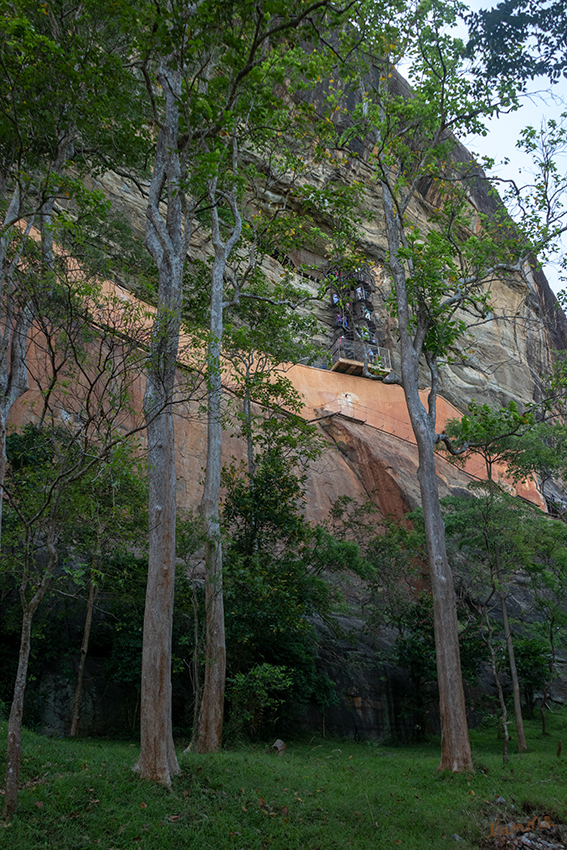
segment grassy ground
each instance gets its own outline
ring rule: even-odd
[[[440,744],[398,748],[319,739],[301,743],[290,742],[282,758],[262,746],[243,747],[211,756],[180,754],[182,774],[176,778],[171,792],[142,781],[130,770],[138,751],[134,744],[93,740],[48,739],[26,732],[19,807],[11,822],[0,821],[0,847],[15,850],[101,848],[105,850],[179,850],[197,848],[241,850],[330,850],[334,848],[432,850],[497,846],[483,840],[492,822],[527,822],[535,815],[550,815],[554,821],[567,822],[567,757],[557,757],[558,740],[562,738],[567,747],[567,711],[551,716],[549,736],[543,739],[536,723],[526,723],[530,753],[512,756],[506,768],[502,769],[501,746],[493,729],[471,733],[476,769],[475,775],[453,776],[436,773]],[[6,726],[0,723],[0,733],[5,741]],[[2,775],[6,764],[0,759]]]

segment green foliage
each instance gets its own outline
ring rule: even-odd
[[[550,650],[549,643],[540,636],[534,637],[525,636],[516,638],[514,644],[515,657],[519,678],[522,683],[524,691],[524,701],[529,714],[533,714],[535,692],[543,689],[549,677]]]
[[[422,523],[418,519],[411,528],[409,520],[406,525],[392,521],[383,522],[385,532],[378,536],[374,536],[365,548],[364,554],[365,560],[371,567],[372,577],[370,584],[372,595],[370,623],[375,628],[381,628],[384,624],[394,626],[401,635],[404,629],[405,620],[410,602],[414,593],[414,585],[419,580],[425,556],[425,541]]]
[[[521,569],[527,578],[525,584],[531,598],[531,609],[524,613],[520,621],[513,621],[514,645],[520,682],[524,686],[525,703],[532,712],[535,691],[552,682],[556,675],[555,664],[557,644],[565,641],[565,545],[567,538],[564,525],[495,487],[489,488],[481,485],[474,488],[475,497],[466,499],[454,497],[443,500],[447,537],[458,553],[454,561],[461,592],[478,611],[486,612],[496,591],[503,589],[506,593],[513,576]],[[501,633],[501,623],[493,618],[492,626],[496,641]]]
[[[566,10],[565,0],[503,0],[492,8],[469,13],[467,17],[470,33],[467,49],[468,55],[482,62],[481,66],[490,80],[506,77],[519,87],[523,87],[525,81],[544,75],[552,82],[557,82],[565,73],[567,66],[564,35],[564,26]]]
[[[423,704],[424,700],[424,687],[436,681],[436,662],[435,643],[433,629],[433,615],[430,595],[420,594],[415,601],[407,605],[401,621],[401,631],[396,640],[394,655],[395,661],[407,671],[414,687],[414,694]]]
[[[256,736],[262,727],[267,726],[273,728],[278,720],[277,711],[284,701],[284,695],[292,686],[293,680],[283,665],[279,666],[263,663],[253,667],[246,673],[238,673],[228,680],[227,698],[230,704],[230,718],[226,733],[229,739],[238,738],[243,734]]]
[[[130,545],[144,546],[145,488],[138,461],[127,444],[119,444],[105,461],[89,468],[92,455],[85,451],[74,430],[62,425],[50,428],[29,424],[21,430],[10,434],[7,439],[7,450],[10,467],[5,483],[7,496],[4,506],[3,547],[0,564],[9,591],[2,603],[4,627],[2,631],[4,698],[9,701],[14,680],[21,615],[21,600],[27,604],[43,581],[51,582],[52,590],[34,617],[29,678],[31,686],[26,698],[25,723],[41,723],[43,709],[35,682],[48,669],[72,680],[81,643],[85,585],[92,584],[101,589],[106,584],[120,584],[114,566],[118,551]],[[57,551],[57,565],[51,577],[48,572],[46,551],[48,544]],[[129,673],[137,668],[130,658]],[[94,645],[102,639],[95,634]]]
[[[138,140],[127,135],[127,129],[134,130],[134,123],[141,118],[133,95],[139,89],[134,78],[125,69],[122,62],[128,52],[130,42],[126,35],[120,35],[120,21],[115,4],[108,2],[85,2],[71,17],[62,0],[55,0],[47,7],[24,0],[14,3],[3,2],[0,47],[4,73],[1,154],[4,160],[26,150],[26,159],[20,163],[31,170],[47,156],[55,159],[57,139],[62,131],[75,124],[75,132],[86,140],[96,152],[123,151],[123,156],[130,155],[135,144],[142,151],[144,143],[144,130]],[[75,153],[75,162],[80,162],[84,155],[79,147]]]
[[[4,542],[19,553],[22,546],[38,545],[47,523],[56,527],[55,537],[60,548],[60,565],[74,561],[73,571],[78,579],[82,564],[91,561],[93,549],[99,548],[102,537],[107,547],[115,546],[118,540],[123,544],[143,534],[145,489],[139,463],[127,443],[119,443],[106,459],[95,465],[91,453],[82,446],[75,431],[60,425],[50,429],[30,423],[21,430],[7,435],[7,452],[10,468],[6,483],[6,499],[4,523]],[[10,549],[6,548],[3,556],[5,565],[11,560]],[[14,565],[15,575],[19,574],[17,559]]]
[[[545,496],[545,489],[546,485],[552,477],[563,478],[567,470],[567,457],[565,449],[567,444],[567,427],[561,423],[552,423],[540,422],[513,441],[510,451],[506,452],[504,459],[513,480],[524,480],[533,474],[537,474],[541,487],[541,491]]]
[[[370,540],[364,550],[364,556],[372,570],[370,584],[371,598],[366,616],[370,629],[378,631],[385,626],[394,627],[398,634],[388,660],[404,670],[409,680],[409,692],[404,696],[403,713],[415,721],[415,737],[420,740],[426,735],[429,725],[427,718],[428,709],[436,696],[437,671],[432,598],[427,590],[417,590],[426,578],[422,568],[426,560],[426,546],[422,511],[415,511],[406,518],[405,523],[390,521],[384,523],[384,533]],[[473,685],[478,676],[485,656],[485,650],[478,625],[463,607],[458,613],[461,619],[459,639],[462,673],[465,680]]]
[[[224,586],[228,657],[232,675],[243,674],[263,664],[286,668],[290,682],[289,699],[295,707],[314,701],[322,707],[333,699],[333,688],[326,674],[318,670],[316,636],[311,617],[326,617],[331,611],[334,593],[328,577],[361,568],[358,547],[350,541],[336,539],[324,528],[311,526],[303,516],[302,507],[305,497],[302,478],[294,471],[293,460],[272,449],[259,458],[252,480],[236,469],[225,470],[226,493],[224,519],[229,538],[225,553],[225,579]]]
[[[537,509],[533,509],[495,486],[491,488],[483,481],[473,486],[471,497],[448,497],[442,500],[447,535],[465,556],[461,574],[466,570],[468,587],[472,590],[473,586],[480,597],[489,597],[494,584],[498,585],[496,561],[498,552],[502,574],[505,578],[513,569],[529,566],[532,555],[532,534],[530,526]]]
[[[512,401],[500,409],[494,409],[486,404],[479,404],[473,400],[468,406],[468,414],[459,419],[449,420],[445,425],[440,445],[450,451],[449,460],[465,462],[467,456],[471,454],[480,455],[485,462],[489,480],[492,480],[492,470],[495,463],[512,463],[514,458],[524,452],[522,439],[535,426],[533,413],[519,411],[516,402]]]
[[[404,713],[417,717],[415,729],[417,739],[422,739],[427,732],[427,709],[436,696],[434,686],[437,681],[437,673],[432,601],[430,594],[423,592],[412,600],[407,602],[404,610],[398,618],[399,629],[392,655],[392,660],[407,673],[411,684],[411,690],[404,700]],[[475,683],[486,657],[483,641],[479,629],[462,628],[459,641],[462,673],[463,679],[471,684]]]

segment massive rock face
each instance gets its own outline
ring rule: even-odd
[[[319,426],[328,447],[310,472],[308,515],[319,520],[337,497],[346,493],[361,501],[371,496],[383,514],[400,515],[418,503],[415,447],[399,389],[363,378],[329,372],[324,353],[331,347],[334,312],[329,301],[318,301],[313,308],[321,327],[317,337],[322,349],[321,368],[293,367],[288,374],[304,399],[306,418],[320,420]],[[552,367],[555,350],[567,348],[567,322],[541,270],[526,266],[523,273],[491,281],[491,314],[487,320],[470,327],[453,359],[440,368],[440,393],[453,407],[440,407],[440,422],[465,411],[471,399],[498,407],[512,399],[524,404],[540,397],[543,380]],[[387,256],[386,239],[379,188],[365,162],[338,157],[339,166],[311,165],[308,178],[315,186],[357,180],[363,184],[363,222],[359,240],[373,274],[376,290],[374,294],[378,344],[390,350],[394,372],[400,372],[395,321],[386,307],[390,284],[384,265]],[[181,507],[195,507],[200,497],[199,478],[205,455],[204,423],[194,414],[190,421],[178,419],[178,496]],[[266,276],[276,279],[290,270],[290,260],[298,269],[302,284],[316,294],[317,281],[323,278],[328,264],[323,245],[319,255],[308,249],[294,252],[284,267],[279,260],[269,256],[263,261]],[[109,173],[97,180],[114,204],[128,216],[135,232],[142,236],[145,204],[136,187],[121,177]],[[468,188],[471,207],[483,215],[494,211],[499,204],[479,175]],[[437,467],[443,493],[466,487],[468,475],[440,460]],[[412,218],[426,229],[431,210],[426,186],[412,207]],[[243,456],[243,446],[227,435],[225,457]],[[259,200],[272,209],[282,200],[272,185],[269,196]],[[463,146],[456,145],[455,160],[466,164],[471,157]],[[197,256],[205,256],[210,249],[205,235],[194,249]],[[379,416],[386,407],[396,411],[388,421]],[[311,278],[298,267],[306,262],[312,267]],[[333,222],[321,220],[320,227],[328,232]],[[427,377],[424,370],[422,384],[425,390]],[[482,476],[481,468],[473,473]]]

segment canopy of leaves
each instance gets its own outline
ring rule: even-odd
[[[567,44],[565,30],[565,22],[567,15],[567,3],[563,0],[503,0],[490,9],[483,9],[467,16],[470,32],[467,52],[476,59],[481,54],[488,78],[495,79],[505,76],[513,79],[518,83],[540,76],[546,76],[553,82],[567,72]]]

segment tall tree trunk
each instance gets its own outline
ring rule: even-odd
[[[496,545],[496,571],[498,582],[498,590],[503,621],[504,633],[507,646],[511,673],[515,715],[518,752],[521,753],[527,750],[527,745],[525,737],[521,707],[521,697],[512,636],[508,616],[505,590],[502,582],[499,549]]]
[[[219,239],[216,246],[212,274],[210,337],[208,349],[208,439],[205,483],[201,509],[207,531],[205,593],[206,629],[205,670],[197,736],[194,746],[198,752],[214,752],[219,750],[222,744],[226,663],[225,627],[224,620],[222,543],[220,521],[220,492],[222,461],[222,407],[221,349],[223,329],[224,270],[226,263],[226,253]]]
[[[22,740],[21,736],[24,700],[31,643],[31,629],[34,611],[36,607],[26,606],[23,613],[18,665],[11,708],[8,723],[7,765],[6,778],[5,811],[7,817],[11,816],[16,808],[22,752]]]
[[[472,756],[469,742],[464,693],[461,670],[456,602],[452,573],[447,558],[445,545],[444,526],[440,507],[432,436],[420,421],[418,408],[416,417],[412,417],[412,409],[416,406],[416,400],[408,393],[406,399],[419,452],[419,466],[418,473],[426,533],[433,604],[437,670],[439,691],[441,732],[441,760],[439,766],[441,770],[461,771],[472,770]]]
[[[149,551],[143,638],[140,714],[141,749],[136,767],[142,777],[170,786],[172,776],[179,772],[173,739],[171,698],[172,694],[171,677],[172,631],[175,581],[175,554],[176,486],[173,425],[171,409],[148,417]]]
[[[20,187],[17,183],[4,218],[3,225],[4,232],[0,242],[0,539],[1,539],[4,492],[4,484],[7,467],[6,442],[7,432],[7,420],[13,405],[28,389],[28,374],[26,357],[27,349],[27,339],[33,314],[29,303],[19,307],[15,292],[14,276],[30,231],[33,219],[29,222],[23,234],[16,230],[20,245],[13,258],[8,259],[8,250],[13,236],[10,225],[19,219],[21,202]]]
[[[74,737],[78,736],[82,701],[84,672],[86,658],[88,651],[94,606],[97,594],[97,588],[91,575],[89,583],[89,591],[80,657],[75,691],[72,710],[72,718],[69,736]]]
[[[12,406],[28,389],[27,350],[28,336],[33,320],[33,312],[31,291],[18,291],[15,275],[34,222],[34,214],[30,216],[23,232],[11,226],[20,220],[23,203],[19,181],[12,194],[3,222],[3,234],[0,240],[0,535],[1,539],[4,484],[7,466],[6,447],[6,425]],[[39,227],[41,243],[41,261],[43,266],[39,281],[40,287],[47,281],[46,290],[50,291],[52,284],[48,273],[53,271],[53,237],[51,227],[55,199],[52,195],[45,200],[39,210]],[[51,175],[60,175],[64,169],[71,151],[75,128],[72,123],[59,141],[56,158],[51,165]],[[14,238],[20,242],[13,255],[8,260],[8,250]],[[38,283],[33,275],[32,287]]]
[[[387,183],[382,181],[383,204],[390,256],[389,261],[394,281],[400,334],[402,383],[410,420],[418,449],[419,463],[418,474],[426,534],[434,615],[434,627],[440,707],[441,737],[441,770],[462,771],[472,770],[472,756],[469,742],[464,694],[461,671],[456,603],[453,579],[446,552],[444,526],[440,508],[435,461],[435,403],[436,386],[431,386],[428,412],[424,407],[419,396],[419,357],[421,345],[418,339],[415,345],[411,335],[405,271],[398,254],[402,237],[393,199]]]
[[[184,266],[190,240],[190,227],[183,215],[182,167],[179,150],[179,104],[181,96],[181,75],[177,59],[174,55],[163,60],[157,74],[165,99],[165,119],[158,135],[154,168],[149,194],[145,242],[157,265],[159,274],[158,305],[153,327],[144,403],[148,443],[149,527],[148,575],[144,621],[140,713],[141,749],[136,768],[142,777],[170,786],[172,775],[179,772],[172,734],[171,677],[171,661],[176,549],[176,480],[174,430],[172,408],[181,317]],[[167,192],[166,219],[162,218],[160,207],[164,187]]]
[[[200,667],[201,661],[200,657],[201,641],[200,636],[198,603],[195,583],[193,580],[192,585],[193,629],[194,627],[194,651],[191,666],[193,682],[194,699],[193,712],[193,721],[192,725],[193,733],[193,737],[195,737],[195,732],[198,728],[199,715],[201,702],[201,688]]]
[[[241,235],[242,227],[235,186],[230,193],[217,192],[218,175],[214,175],[208,183],[208,196],[211,208],[211,234],[214,253],[211,281],[210,339],[208,349],[208,432],[206,475],[201,509],[207,531],[205,592],[206,620],[205,671],[197,737],[193,745],[200,752],[214,752],[221,749],[226,669],[226,649],[224,616],[222,543],[220,520],[220,493],[222,462],[222,390],[221,355],[224,324],[224,279],[228,260]],[[223,241],[218,206],[221,199],[226,200],[234,217],[229,238]],[[236,176],[238,169],[238,149],[236,139],[232,139],[233,162],[232,173]]]
[[[57,552],[52,538],[47,544],[48,554],[48,562],[42,579],[30,601],[26,603],[27,573],[20,588],[20,596],[22,604],[22,623],[18,665],[11,708],[8,722],[5,809],[6,816],[10,817],[16,809],[22,753],[22,725],[24,701],[31,644],[31,629],[34,614],[48,587],[57,562]]]
[[[28,389],[27,350],[27,341],[33,318],[32,304],[29,297],[21,298],[22,303],[17,307],[18,299],[14,297],[14,273],[32,226],[33,217],[28,223],[21,238],[21,247],[6,267],[6,254],[10,240],[10,230],[6,231],[0,243],[0,431],[0,534],[1,538],[4,484],[7,467],[6,442],[8,417],[13,405]],[[24,599],[27,583],[25,578],[20,590],[23,616],[18,666],[12,704],[8,724],[7,762],[5,808],[8,818],[16,808],[21,760],[21,728],[31,640],[31,626],[34,614],[46,591],[57,562],[57,556],[52,530],[50,530],[47,543],[48,563],[41,582],[29,603]],[[50,226],[54,200],[49,198],[41,209],[40,224],[42,261],[47,269],[53,266],[53,243]],[[18,186],[14,192],[4,220],[5,226],[16,220],[20,213],[21,198]],[[60,174],[69,146],[69,140],[66,136],[60,143],[57,160],[53,171]]]

